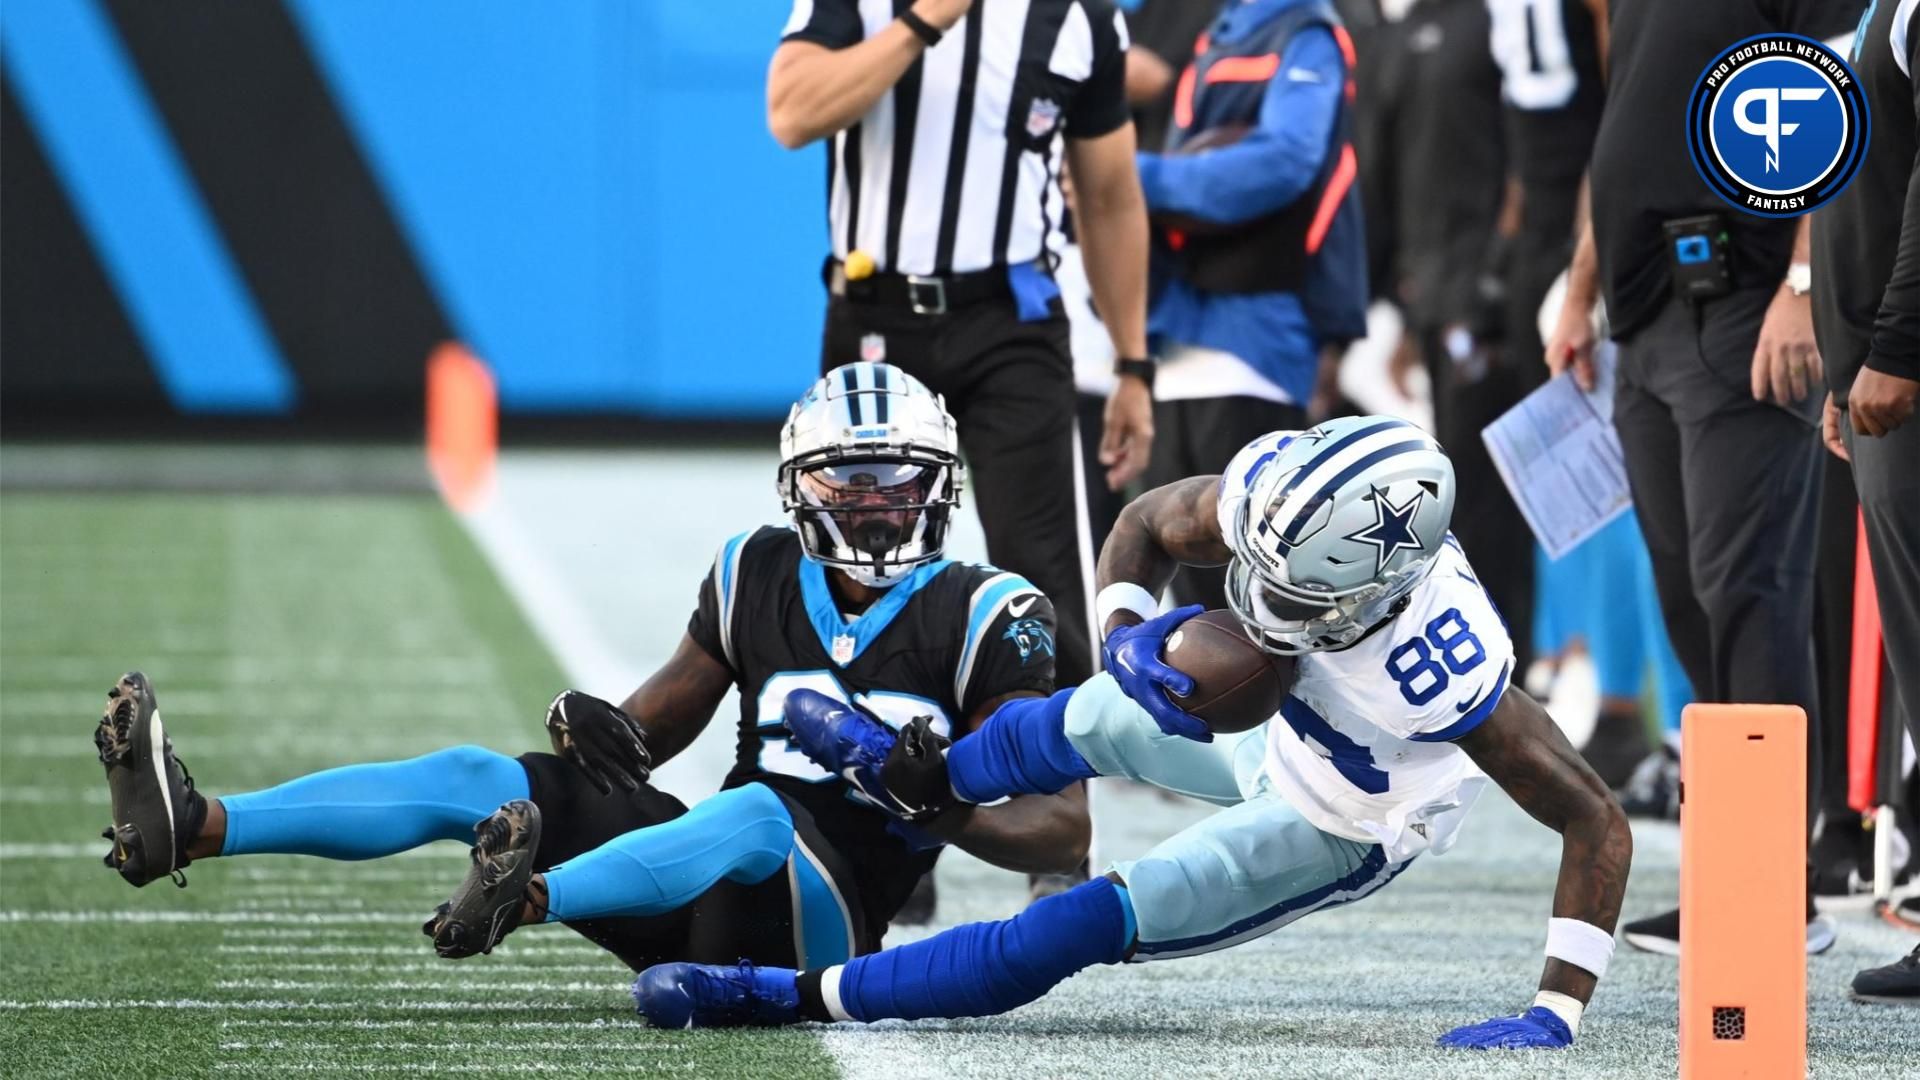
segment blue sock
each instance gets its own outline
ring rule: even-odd
[[[1018,793],[1051,794],[1063,790],[1074,782],[1099,775],[1066,738],[1065,713],[1073,691],[1068,689],[1046,698],[1017,698],[1003,703],[978,729],[955,742],[948,750],[946,759],[950,783],[956,794],[969,803],[985,803]]]
[[[911,944],[849,960],[839,973],[838,998],[847,1015],[864,1023],[887,1018],[968,1017],[999,1014],[1032,1001],[1089,965],[1120,963],[1133,939],[1135,923],[1127,890],[1102,876],[1060,894],[1037,901],[1009,920],[963,925]]]
[[[344,860],[376,859],[440,839],[472,840],[474,825],[507,801],[529,797],[527,772],[517,760],[476,746],[459,746],[405,761],[346,766],[311,774],[262,791],[219,798],[226,812],[226,830],[221,854],[304,854]]]
[[[684,906],[722,880],[757,884],[783,868],[792,849],[794,831],[791,815],[780,798],[764,785],[751,784],[717,793],[671,821],[624,834],[549,871],[545,879],[548,892],[548,921],[568,921],[608,916],[644,916],[660,914]]]

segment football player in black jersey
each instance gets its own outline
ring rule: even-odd
[[[289,852],[339,859],[377,859],[438,839],[478,837],[468,878],[424,926],[442,957],[485,953],[522,921],[563,921],[637,969],[666,960],[753,961],[792,966],[828,965],[876,949],[887,923],[947,842],[1016,871],[1069,871],[1084,858],[1091,831],[1082,793],[1025,797],[907,825],[869,804],[790,745],[781,715],[789,693],[804,688],[868,711],[892,725],[958,736],[1011,697],[1046,695],[1053,689],[1053,612],[1048,600],[1020,576],[941,557],[963,478],[952,417],[924,384],[885,364],[861,362],[831,371],[796,404],[783,432],[779,486],[793,526],[760,528],[727,541],[700,587],[698,607],[673,657],[619,706],[570,690],[555,698],[545,719],[555,752],[508,757],[473,746],[456,747],[405,761],[347,766],[306,776],[261,792],[210,799],[197,792],[163,730],[152,686],[137,672],[117,683],[95,738],[112,788],[113,846],[105,861],[136,886],[180,872],[194,858]],[[704,728],[730,687],[741,692],[737,761],[719,793],[689,808],[647,783],[651,768],[685,749]]]

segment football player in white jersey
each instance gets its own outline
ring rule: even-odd
[[[1107,673],[1054,697],[1008,702],[973,733],[950,745],[919,722],[896,734],[852,708],[787,705],[796,743],[871,799],[912,822],[959,813],[1010,794],[1057,790],[1091,775],[1122,775],[1215,802],[1224,809],[1098,878],[1001,922],[964,925],[925,940],[816,971],[673,964],[644,971],[634,988],[641,1012],[663,1027],[989,1015],[1019,1006],[1092,964],[1161,959],[1212,951],[1260,936],[1310,912],[1354,901],[1383,887],[1424,853],[1446,852],[1478,792],[1490,778],[1564,841],[1538,994],[1524,1012],[1460,1027],[1441,1037],[1442,1045],[1467,1048],[1568,1046],[1608,960],[1631,855],[1631,837],[1619,805],[1538,704],[1512,684],[1512,649],[1504,625],[1447,529],[1454,502],[1454,471],[1440,446],[1415,426],[1388,417],[1354,417],[1264,437],[1243,448],[1220,477],[1198,477],[1157,488],[1126,508],[1099,562]],[[1220,737],[1177,704],[1193,681],[1160,659],[1168,633],[1199,608],[1157,614],[1156,596],[1179,565],[1228,565],[1228,602],[1250,636],[1269,652],[1296,657],[1296,680],[1278,715],[1250,733]]]

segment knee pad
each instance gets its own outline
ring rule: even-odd
[[[1162,734],[1148,713],[1126,696],[1112,676],[1103,672],[1078,687],[1067,705],[1064,727],[1069,742],[1102,776],[1122,776],[1139,780],[1138,770],[1131,763],[1147,750],[1152,737]]]

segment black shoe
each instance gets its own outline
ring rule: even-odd
[[[1595,729],[1579,752],[1610,789],[1619,789],[1629,782],[1638,766],[1650,753],[1645,725],[1637,709],[1630,712],[1610,712],[1603,709],[1598,718]]]
[[[1622,928],[1622,938],[1630,945],[1643,951],[1673,956],[1680,955],[1680,910],[1675,910],[1625,924]],[[1818,955],[1830,949],[1837,939],[1837,925],[1832,917],[1822,914],[1808,918],[1806,925],[1806,954]]]
[[[1851,985],[1851,997],[1858,1001],[1895,1004],[1920,1005],[1920,946],[1903,958],[1885,966],[1861,971],[1854,978]]]
[[[890,922],[894,924],[915,926],[928,924],[932,921],[937,907],[937,893],[934,874],[930,872],[920,878],[909,897]]]
[[[541,837],[541,819],[537,807],[529,800],[513,800],[475,826],[476,842],[470,853],[471,867],[460,886],[423,926],[423,932],[433,939],[436,952],[443,958],[458,959],[488,952],[519,924],[520,914],[534,871],[534,861]]]
[[[192,779],[174,753],[163,726],[152,687],[144,675],[138,671],[126,673],[108,692],[109,701],[93,738],[109,784],[113,825],[101,833],[114,844],[103,861],[136,887],[170,875],[182,888],[186,885],[187,848],[205,822],[207,800],[196,791]]]
[[[1644,758],[1634,767],[1624,787],[1619,790],[1618,795],[1623,811],[1630,817],[1677,821],[1680,813],[1679,787],[1680,773],[1678,754],[1669,746],[1662,745]]]

